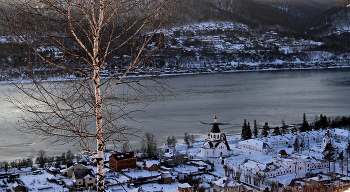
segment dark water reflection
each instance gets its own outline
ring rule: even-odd
[[[156,135],[159,145],[163,144],[169,136],[176,136],[179,142],[183,142],[183,136],[185,132],[192,134],[199,138],[204,138],[211,126],[199,122],[212,122],[215,111],[218,117],[218,122],[231,124],[219,126],[227,135],[240,134],[241,126],[245,118],[252,125],[255,118],[261,127],[267,121],[271,127],[280,126],[283,118],[287,124],[300,123],[305,112],[309,123],[314,120],[315,115],[325,114],[327,117],[350,116],[350,69],[323,69],[321,70],[298,70],[276,71],[245,72],[235,73],[177,76],[168,78],[172,93],[164,99],[148,106],[143,112],[135,113],[134,117],[140,122],[132,125],[142,128],[144,132],[149,132]],[[5,159],[13,159],[30,155],[36,157],[37,151],[46,145],[26,145],[28,136],[23,136],[13,130],[17,112],[7,103],[2,100],[0,104],[3,110],[0,116],[2,134],[0,136],[0,149]],[[49,154],[60,154],[67,150],[67,145],[58,147],[48,148]],[[140,141],[132,137],[132,146],[137,147]],[[0,85],[0,91],[6,91],[9,85]],[[129,108],[138,107],[136,103]],[[155,101],[151,96],[148,101]],[[109,100],[113,100],[112,96]]]

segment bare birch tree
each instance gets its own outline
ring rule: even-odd
[[[3,2],[1,9],[3,15],[1,24],[6,27],[23,49],[21,57],[25,65],[23,75],[32,82],[28,84],[15,84],[16,89],[25,95],[22,99],[10,95],[10,101],[23,112],[22,122],[20,121],[21,131],[33,134],[44,139],[51,139],[55,142],[75,142],[93,155],[97,162],[97,191],[104,191],[104,168],[103,150],[107,142],[127,142],[127,135],[135,134],[135,129],[127,122],[132,120],[131,113],[142,109],[137,109],[127,106],[140,102],[140,95],[149,100],[151,96],[161,95],[164,87],[162,80],[155,80],[150,87],[138,79],[124,79],[129,73],[133,73],[141,65],[146,65],[152,55],[162,43],[162,35],[156,35],[166,21],[170,11],[176,0],[11,0]],[[62,83],[58,82],[42,81],[50,78],[64,76],[79,79]],[[111,68],[108,78],[100,78],[107,67]],[[92,145],[97,144],[97,155],[94,155]],[[121,63],[123,58],[130,58],[125,64]],[[154,43],[150,44],[154,38],[159,39]],[[117,66],[111,67],[112,62]]]

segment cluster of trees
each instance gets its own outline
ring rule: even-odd
[[[254,120],[253,131],[253,133],[251,129],[250,123],[245,120],[247,119],[244,119],[244,122],[242,128],[241,136],[242,140],[247,140],[252,138],[253,135],[255,139],[259,137],[259,128],[257,124],[256,120]],[[273,129],[273,135],[280,135],[286,133],[286,131],[288,127],[285,123],[285,122],[282,118],[281,124],[282,122],[282,126],[280,127],[278,127],[278,126]],[[265,123],[260,134],[262,135],[260,136],[266,137],[269,135],[270,129],[270,128],[267,121]]]
[[[141,142],[141,149],[139,150],[143,155],[144,153],[144,157],[152,158],[156,157],[158,153],[157,152],[158,148],[157,147],[157,140],[155,135],[150,133],[145,133],[145,137]]]
[[[75,158],[80,158],[79,156],[75,156],[69,149],[67,152],[63,152],[61,156],[47,156],[47,154],[44,150],[40,150],[37,155],[39,157],[37,157],[34,162],[31,157],[17,160],[9,162],[6,161],[0,162],[0,169],[4,169],[6,173],[10,168],[15,168],[19,169],[22,168],[31,167],[35,164],[34,163],[39,165],[40,168],[49,167],[49,166],[53,166],[57,168],[61,165],[64,165],[68,163],[72,163],[73,162]]]
[[[335,160],[340,160],[340,165],[342,169],[342,173],[344,170],[344,162],[343,162],[345,157],[344,154],[345,152],[346,158],[346,172],[348,176],[349,171],[349,167],[348,165],[350,153],[350,141],[349,141],[346,148],[343,150],[339,151],[336,146],[333,145],[332,142],[327,143],[322,153],[323,159],[327,160],[329,164],[329,172],[331,169],[330,163],[333,162],[337,161]]]
[[[241,139],[243,140],[247,140],[252,138],[252,136],[251,127],[249,121],[248,124],[245,118],[244,121],[242,128]]]
[[[28,158],[26,159],[22,159],[14,161],[8,162],[6,161],[0,162],[0,169],[4,169],[6,173],[7,171],[8,173],[8,169],[12,168],[16,168],[18,169],[26,167],[32,167],[33,163],[33,162],[32,158]]]
[[[39,156],[35,159],[35,163],[39,165],[40,168],[44,168],[46,166],[53,166],[57,168],[61,165],[64,165],[68,163],[73,163],[73,162],[76,157],[78,158],[80,157],[76,156],[69,150],[67,152],[63,152],[61,156],[47,156],[47,155],[46,151],[42,150],[40,150],[37,155]]]
[[[311,123],[308,122],[306,118],[306,114],[304,112],[303,116],[303,120],[301,125],[299,129],[302,132],[310,131],[314,129],[315,130],[320,130],[320,129],[324,130],[328,128],[332,128],[349,127],[350,125],[350,117],[342,116],[344,117],[337,117],[333,119],[329,118],[328,119],[326,115],[321,114],[320,116],[315,116],[315,120]],[[253,134],[255,138],[259,136],[258,128],[259,129],[255,119],[254,122],[253,133],[251,131],[250,125],[248,121],[248,124],[245,118],[242,128],[241,137],[244,140],[251,139]],[[273,128],[273,135],[280,135],[286,133],[288,127],[283,119],[282,120],[281,122],[282,126],[280,127],[276,126],[278,127]],[[270,132],[270,128],[268,124],[268,122],[265,122],[261,132],[261,136],[266,137],[268,136]]]

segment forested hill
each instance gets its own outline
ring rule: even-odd
[[[251,27],[269,29],[284,29],[303,33],[311,29],[324,30],[329,30],[330,25],[329,22],[336,21],[336,26],[331,26],[336,28],[340,26],[349,25],[349,22],[346,23],[344,18],[349,16],[350,8],[347,6],[350,4],[350,0],[272,0],[180,0],[173,11],[172,17],[174,21],[184,24],[202,22],[228,21],[244,23]]]
[[[213,21],[234,21],[246,24],[251,27],[255,27],[272,26],[280,25],[288,28],[293,27],[293,23],[290,22],[290,20],[285,13],[281,10],[272,6],[260,3],[253,0],[180,0],[176,7],[173,11],[173,16],[177,19],[175,20],[184,23],[208,22]]]

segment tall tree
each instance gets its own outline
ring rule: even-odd
[[[247,129],[246,133],[247,132],[246,136],[247,134],[247,139],[251,139],[252,137],[251,127],[249,122],[248,121]]]
[[[293,144],[294,150],[295,152],[299,152],[300,148],[300,143],[298,137],[296,137]]]
[[[150,133],[145,133],[145,139],[141,141],[141,149],[145,154],[146,152],[147,156],[151,158],[152,157],[156,156],[157,152],[157,140],[155,135]]]
[[[250,125],[249,121],[248,124],[245,118],[244,121],[242,128],[241,137],[242,140],[252,139],[250,138],[252,137]]]
[[[327,143],[322,153],[323,156],[323,160],[324,159],[328,160],[329,168],[329,172],[330,170],[330,162],[333,161],[336,153],[335,154],[335,149],[331,143]]]
[[[254,120],[254,128],[253,133],[255,138],[259,137],[258,136],[258,126],[256,120]]]
[[[37,159],[36,160],[36,161],[42,169],[43,168],[44,168],[45,165],[47,161],[47,156],[45,151],[43,150],[39,150]]]
[[[146,1],[134,0],[57,0],[4,0],[1,7],[2,16],[0,20],[2,25],[6,27],[10,33],[18,39],[23,55],[13,53],[15,58],[21,58],[26,65],[24,74],[27,79],[31,80],[32,84],[15,84],[16,89],[26,95],[19,99],[10,96],[10,101],[24,113],[21,123],[21,131],[34,134],[39,137],[58,142],[71,142],[79,144],[84,150],[88,150],[97,162],[97,191],[104,191],[104,164],[103,151],[107,142],[124,142],[128,140],[126,135],[135,134],[135,128],[127,123],[131,118],[131,112],[144,109],[128,109],[128,104],[141,101],[139,97],[148,89],[140,80],[124,79],[128,74],[135,71],[139,65],[146,64],[150,57],[162,43],[162,35],[157,35],[159,30],[166,21],[175,0],[150,0]],[[78,77],[79,81],[68,81],[64,83],[44,83],[43,79],[58,76]],[[112,62],[119,63],[119,70],[105,78],[101,78],[102,71],[110,66]],[[153,91],[154,96],[163,84],[162,80],[153,84],[157,88]],[[97,156],[93,152],[92,145],[97,145]],[[46,54],[48,50],[53,54]],[[124,61],[123,58],[131,58]]]
[[[269,133],[270,129],[268,123],[269,122],[265,122],[265,125],[263,126],[262,135],[265,137],[267,137]]]
[[[276,135],[281,135],[281,132],[279,127],[278,126],[274,128],[274,130],[273,134]]]
[[[306,116],[304,112],[303,116],[303,120],[302,125],[300,129],[301,132],[304,132],[309,131],[309,125],[306,119]]]
[[[241,134],[241,138],[242,140],[246,140],[246,133],[247,123],[245,118],[244,121],[242,128]]]
[[[320,121],[321,128],[324,130],[328,128],[329,125],[327,117],[322,115],[321,113],[320,117],[319,121]]]
[[[189,148],[193,146],[194,140],[194,136],[188,133],[184,133],[184,141],[187,146],[187,148]]]
[[[173,135],[172,137],[168,137],[167,141],[167,145],[172,148],[175,148],[177,141],[175,137]]]

